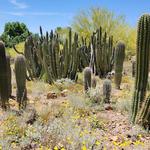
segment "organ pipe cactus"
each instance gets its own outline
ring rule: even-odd
[[[9,97],[8,85],[7,70],[7,61],[5,51],[5,46],[3,42],[1,40],[0,42],[0,97],[2,108],[6,109],[7,107],[7,105]]]
[[[90,67],[86,67],[84,70],[84,89],[86,93],[91,87],[91,72],[92,74],[91,69]]]
[[[146,14],[142,16],[141,16],[138,23],[137,36],[137,41],[136,58],[136,71],[135,86],[133,98],[132,111],[132,121],[134,124],[138,115],[138,111],[139,113],[141,108],[143,102],[144,102],[146,94],[146,91],[148,79],[149,66],[150,44],[150,15]],[[147,107],[146,105],[145,107]]]
[[[27,103],[27,96],[26,81],[26,66],[25,57],[22,55],[18,55],[15,60],[15,74],[17,87],[17,91],[16,93],[17,97],[17,101],[19,104],[19,108],[22,109],[20,108],[25,108]]]
[[[120,89],[120,86],[122,78],[123,64],[125,57],[125,44],[121,41],[120,40],[117,44],[115,51],[115,67],[114,65],[115,73],[115,84],[117,89]]]

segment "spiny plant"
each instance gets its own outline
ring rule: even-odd
[[[7,82],[8,84],[7,71],[7,61],[5,51],[5,46],[3,42],[1,40],[0,42],[0,97],[2,108],[6,109],[7,107],[8,100],[9,98],[8,86]]]
[[[133,96],[132,113],[132,122],[134,123],[138,122],[139,118],[143,117],[142,118],[143,121],[146,116],[147,115],[141,115],[144,113],[141,113],[140,114],[138,118],[138,114],[142,108],[144,112],[145,107],[148,107],[149,110],[149,102],[145,102],[145,99],[147,87],[148,78],[149,68],[150,42],[150,16],[149,14],[145,14],[141,16],[138,23],[137,36],[137,40],[136,59],[136,70],[135,87]],[[150,114],[149,111],[146,111],[146,113]],[[142,107],[143,103],[145,103],[145,105]],[[147,121],[149,121],[148,119]]]
[[[17,101],[19,104],[19,108],[22,109],[20,108],[25,108],[27,103],[27,96],[26,81],[26,66],[25,57],[22,55],[18,55],[15,60],[15,74],[16,78],[17,90]]]
[[[115,85],[117,89],[120,89],[120,86],[122,78],[123,64],[125,57],[125,44],[121,41],[120,40],[117,44],[115,51],[115,63],[114,61],[115,65],[114,63],[115,75]]]
[[[86,93],[91,87],[91,72],[92,74],[91,69],[90,67],[86,67],[84,70],[84,89]]]
[[[92,78],[92,88],[96,88],[97,82],[96,77],[94,75]]]
[[[106,103],[110,103],[111,90],[112,88],[111,84],[111,80],[108,78],[106,78],[103,83],[103,90],[104,102]]]
[[[8,87],[8,91],[9,97],[11,97],[12,91],[11,78],[11,74],[12,76],[11,71],[10,60],[10,56],[8,55],[6,56],[7,64],[7,73]]]

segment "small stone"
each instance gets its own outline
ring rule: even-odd
[[[65,90],[62,91],[61,94],[62,97],[66,97],[68,92],[69,91],[65,89]]]
[[[57,98],[57,94],[54,92],[49,92],[47,95],[47,99],[56,99]]]

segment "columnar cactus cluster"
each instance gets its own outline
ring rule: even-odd
[[[87,40],[82,38],[82,42],[79,42],[78,38],[78,34],[72,32],[71,28],[68,29],[68,38],[64,41],[61,40],[58,34],[51,31],[50,34],[47,31],[45,37],[43,34],[42,27],[40,27],[40,37],[36,39],[35,38],[31,36],[26,40],[24,53],[26,58],[27,66],[28,73],[31,78],[31,79],[36,78],[44,78],[47,82],[51,84],[56,80],[62,78],[69,78],[72,80],[76,80],[77,78],[77,72],[79,71],[81,72],[84,68],[89,66],[91,64],[92,67],[95,68],[96,74],[99,74],[100,77],[104,77],[112,68],[113,41],[113,37],[107,37],[106,33],[102,34],[102,30],[101,28],[97,30],[96,34],[93,33],[93,37],[92,35],[91,40],[88,44],[86,41]]]
[[[120,89],[120,86],[122,78],[123,64],[125,57],[125,44],[121,41],[120,40],[117,44],[115,51],[114,67],[115,73],[115,84],[117,89]]]
[[[101,77],[106,77],[107,73],[111,71],[113,66],[113,38],[111,35],[109,38],[106,32],[103,35],[102,30],[102,29],[100,26],[99,30],[98,28],[95,34],[94,32],[91,38],[91,44],[92,44],[94,64],[91,64],[95,66],[95,73]]]
[[[136,63],[136,69],[135,88],[133,97],[132,112],[132,122],[135,123],[141,120],[141,121],[146,119],[146,117],[148,120],[147,121],[149,124],[150,127],[150,120],[149,117],[147,118],[147,114],[149,116],[150,116],[150,112],[149,111],[150,108],[149,97],[145,103],[145,101],[147,86],[149,69],[150,49],[150,15],[146,14],[140,17],[138,24],[137,39],[137,44]],[[147,110],[148,107],[148,111],[145,112],[145,108]],[[143,124],[145,121],[141,123]],[[141,112],[140,114],[138,113]]]

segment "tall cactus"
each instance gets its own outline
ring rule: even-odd
[[[12,76],[11,71],[10,60],[10,56],[8,55],[6,56],[7,64],[7,73],[8,87],[8,91],[9,97],[11,97],[12,91],[11,78],[11,74]]]
[[[27,103],[27,96],[26,81],[26,66],[25,57],[22,55],[18,55],[15,60],[15,73],[17,88],[17,101],[19,104],[19,108],[22,109],[20,108],[25,108]]]
[[[123,64],[125,57],[125,44],[123,42],[119,41],[117,44],[115,51],[115,67],[114,65],[115,69],[115,84],[117,89],[120,89],[120,86],[122,78]]]
[[[1,40],[0,42],[0,97],[2,108],[6,109],[7,107],[8,100],[9,98],[8,86],[7,82],[8,84],[7,71],[7,63],[5,51],[5,46],[3,42]]]
[[[149,67],[150,49],[150,15],[146,14],[142,16],[141,16],[138,23],[137,38],[137,42],[136,65],[136,71],[135,88],[133,97],[132,112],[132,121],[134,124],[138,113],[140,110],[142,104],[145,99],[146,93],[147,84],[148,78]]]
[[[86,67],[84,70],[84,89],[86,93],[91,87],[91,72],[92,74],[91,69],[90,67]]]

